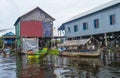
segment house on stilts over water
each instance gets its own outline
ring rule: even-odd
[[[67,21],[62,24],[58,29],[58,30],[62,31],[60,30],[65,30],[65,36],[67,40],[77,40],[82,39],[91,38],[91,37],[97,40],[104,46],[119,46],[120,44],[120,0],[112,0],[112,1],[105,3],[102,5],[87,11],[88,12],[85,12],[81,14],[79,14],[73,17]]]
[[[27,52],[29,50],[37,51],[43,47],[47,47],[45,46],[49,47],[50,45],[48,43],[52,37],[53,35],[52,28],[53,30],[53,21],[56,20],[44,11],[38,7],[29,12],[19,17],[16,21],[14,25],[15,26],[16,38],[17,47],[15,48],[20,49],[21,49],[22,52]]]

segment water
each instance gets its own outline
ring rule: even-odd
[[[0,58],[0,78],[16,78],[16,58],[15,57],[3,58],[1,55]]]
[[[0,56],[0,78],[120,78],[120,53],[103,53],[101,57],[99,58],[83,58],[67,57],[63,57],[53,56],[49,55],[44,58],[38,59],[28,59],[26,55],[21,56],[12,56],[8,58],[2,58],[4,57]]]

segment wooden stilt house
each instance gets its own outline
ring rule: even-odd
[[[15,42],[16,38],[14,33],[10,32],[7,33],[3,35],[2,36],[3,43],[2,48],[5,48],[5,46],[9,46],[12,50],[15,49]]]
[[[39,46],[38,44],[39,48],[41,45],[43,46],[42,42],[43,43],[47,41],[49,40],[47,39],[51,39],[53,35],[52,28],[53,30],[53,21],[56,20],[44,11],[38,7],[36,7],[36,8],[29,12],[19,17],[16,21],[14,25],[15,25],[16,36],[17,42],[17,49],[20,49],[21,46],[21,50],[23,48],[22,41],[23,38],[36,38],[40,40],[38,40]],[[44,39],[44,42],[43,41]]]

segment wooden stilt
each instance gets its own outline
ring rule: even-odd
[[[105,44],[106,48],[108,45],[107,36],[106,32],[104,35],[105,35],[104,39],[105,37]]]

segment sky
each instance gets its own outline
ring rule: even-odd
[[[15,33],[15,29],[14,24],[18,17],[19,17],[32,10],[37,7],[39,7],[54,18],[57,19],[54,22],[54,27],[58,28],[63,23],[67,20],[78,14],[80,14],[84,12],[94,8],[109,1],[112,1],[110,0],[0,0],[0,30],[5,29],[13,28],[14,29],[7,30],[3,32],[0,32],[0,36],[10,31],[13,31],[11,32]]]

